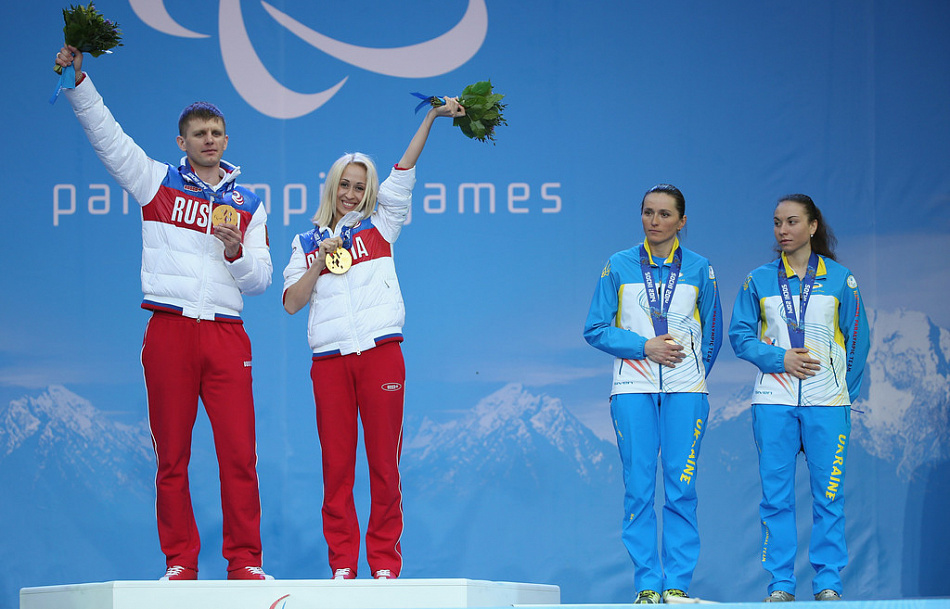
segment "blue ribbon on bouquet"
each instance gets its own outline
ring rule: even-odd
[[[418,92],[412,92],[411,94],[423,100],[422,102],[417,105],[415,109],[415,113],[418,113],[418,111],[427,105],[432,105],[433,100],[441,100],[441,98],[437,96],[429,96],[422,94]],[[443,105],[444,103],[439,105]]]
[[[65,88],[71,89],[75,87],[75,83],[76,77],[74,65],[70,65],[63,68],[56,88],[52,96],[49,101],[50,105],[55,104],[61,92]]]

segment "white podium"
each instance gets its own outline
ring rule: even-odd
[[[486,608],[508,607],[515,605],[557,605],[561,602],[559,586],[550,585],[459,579],[401,579],[389,580],[355,579],[351,580],[293,580],[247,581],[207,580],[165,582],[151,581],[120,581],[26,588],[20,590],[20,609],[313,609],[447,609],[477,607]]]

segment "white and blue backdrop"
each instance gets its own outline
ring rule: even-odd
[[[86,68],[126,131],[155,158],[177,163],[176,122],[181,108],[195,100],[213,100],[227,114],[231,160],[267,202],[275,284],[263,295],[246,299],[245,321],[253,344],[266,569],[280,578],[329,577],[320,518],[321,480],[304,313],[290,318],[281,308],[281,278],[293,235],[308,228],[327,167],[344,151],[367,151],[384,169],[398,159],[419,121],[410,92],[457,95],[467,83],[490,78],[509,104],[495,147],[465,139],[448,121],[437,123],[420,162],[411,219],[397,244],[397,265],[408,310],[404,348],[408,369],[404,460],[405,577],[458,577],[558,584],[565,603],[629,602],[634,593],[631,563],[621,543],[622,482],[608,411],[611,358],[587,346],[580,335],[592,292],[607,256],[642,239],[637,206],[644,191],[657,182],[675,183],[687,195],[687,245],[714,261],[727,316],[747,271],[772,257],[771,214],[778,196],[794,191],[811,194],[840,238],[839,258],[858,276],[871,322],[872,347],[850,446],[846,512],[851,563],[843,573],[847,598],[875,599],[950,595],[947,506],[950,501],[950,272],[950,4],[920,0],[770,2],[462,0],[312,2],[308,0],[99,0],[96,7],[121,24],[126,43],[112,55],[87,60]],[[159,577],[164,569],[153,517],[153,460],[145,420],[145,391],[138,355],[148,314],[141,309],[139,211],[100,166],[64,99],[50,107],[53,56],[62,42],[61,0],[6,4],[0,22],[4,189],[0,242],[0,556],[0,607],[14,608],[19,587]],[[768,579],[759,562],[758,482],[747,391],[755,372],[725,345],[710,378],[711,418],[698,470],[702,550],[691,593],[716,600],[755,601],[764,596]],[[223,578],[217,474],[208,424],[202,413],[196,429],[191,483],[203,542],[201,576]],[[804,553],[812,520],[802,461],[799,475],[800,595],[809,596],[811,571]],[[368,511],[367,475],[361,465],[356,490],[362,515]]]

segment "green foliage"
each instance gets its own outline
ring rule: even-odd
[[[494,93],[491,81],[481,81],[465,87],[458,99],[460,104],[467,110],[465,116],[455,118],[453,124],[459,127],[466,136],[481,141],[491,140],[494,144],[494,132],[496,127],[500,125],[508,125],[502,114],[506,104],[500,103],[505,95]]]
[[[75,5],[63,10],[63,15],[65,24],[63,30],[66,44],[75,47],[84,53],[88,53],[96,57],[117,46],[121,46],[121,32],[117,23],[105,18],[94,8],[94,4],[91,0],[87,6]]]
[[[480,81],[466,87],[458,98],[460,105],[464,107],[466,112],[465,116],[455,118],[453,124],[459,127],[467,137],[481,141],[494,141],[494,129],[500,125],[508,125],[502,114],[506,104],[500,103],[505,95],[493,93],[491,81]],[[434,107],[445,105],[441,97],[429,97],[428,102]]]

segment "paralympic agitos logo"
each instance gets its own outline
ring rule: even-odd
[[[385,75],[403,78],[428,78],[444,74],[463,65],[477,53],[485,40],[488,25],[487,10],[484,0],[469,0],[467,10],[459,22],[444,34],[424,42],[403,47],[381,48],[362,47],[332,39],[308,27],[299,21],[261,0],[261,5],[274,20],[305,42],[328,55],[359,68]],[[313,112],[333,97],[347,81],[347,76],[328,89],[313,93],[298,92],[285,87],[272,76],[255,51],[247,31],[239,0],[220,0],[218,11],[218,36],[225,69],[235,89],[248,104],[265,115],[280,119],[296,118]],[[192,31],[182,26],[168,13],[163,0],[128,0],[136,15],[147,25],[165,34],[187,38],[206,38],[211,35]]]

